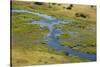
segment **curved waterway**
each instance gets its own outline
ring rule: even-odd
[[[77,56],[81,58],[90,60],[95,61],[96,59],[96,55],[95,54],[91,54],[77,51],[73,50],[69,47],[65,46],[61,46],[59,42],[59,40],[56,35],[63,33],[60,29],[56,29],[55,30],[54,25],[59,24],[61,24],[66,23],[66,24],[70,22],[65,22],[58,19],[54,17],[46,15],[47,14],[36,13],[38,12],[33,12],[25,10],[12,10],[12,12],[20,12],[32,14],[45,18],[46,19],[43,19],[39,21],[34,21],[31,23],[29,24],[39,24],[41,27],[46,26],[47,26],[49,30],[48,37],[47,35],[46,39],[48,42],[48,46],[51,48],[53,48],[57,50],[58,51],[65,51],[63,52],[67,53],[72,56]]]

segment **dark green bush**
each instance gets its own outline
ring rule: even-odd
[[[58,4],[59,7],[61,4]]]
[[[71,4],[65,9],[71,10],[73,6],[73,4]]]
[[[86,14],[82,13],[75,13],[75,16],[78,17],[87,18],[88,16]]]
[[[52,8],[52,6],[49,6],[49,8]]]
[[[56,3],[52,3],[52,5],[56,5]]]
[[[70,3],[70,7],[73,7],[75,5],[71,4]]]
[[[65,9],[71,10],[72,8],[73,7],[68,7]]]
[[[34,4],[39,5],[43,5],[43,3],[41,2],[34,2]]]

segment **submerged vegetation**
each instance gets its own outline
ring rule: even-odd
[[[96,11],[94,6],[86,5],[62,4],[50,3],[32,2],[16,1],[12,1],[12,9],[26,10],[34,12],[37,12],[45,14],[56,17],[56,18],[64,21],[68,24],[61,24],[55,25],[55,28],[60,29],[61,29],[63,33],[59,35],[57,35],[58,40],[59,39],[61,47],[62,46],[67,46],[73,49],[74,50],[78,51],[92,54],[96,54]],[[36,24],[28,24],[31,23],[33,21],[38,21],[45,18],[41,17],[40,17],[36,15],[31,14],[23,13],[12,12],[12,50],[12,65],[15,66],[31,65],[40,64],[47,64],[64,63],[68,63],[83,62],[90,61],[92,60],[83,59],[79,57],[75,56],[71,56],[67,53],[65,53],[62,51],[58,51],[52,48],[48,47],[48,45],[47,41],[44,41],[44,39],[48,34],[49,30],[47,26],[41,27],[40,25]],[[70,23],[67,23],[68,22]]]

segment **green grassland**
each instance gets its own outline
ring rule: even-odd
[[[34,2],[30,2],[16,1],[12,1],[12,9],[22,9],[45,14],[56,17],[59,19],[66,21],[68,20],[71,23],[67,24],[62,24],[55,26],[55,28],[59,28],[65,33],[58,36],[57,36],[60,40],[62,42],[60,42],[62,46],[68,46],[75,50],[83,52],[92,53],[96,54],[96,30],[95,32],[96,24],[96,8],[92,8],[88,5],[74,5],[71,10],[67,9],[66,8],[70,5],[68,4],[63,4],[47,3],[37,4]],[[46,36],[47,36],[49,30],[48,29],[45,25],[45,27],[40,27],[42,26],[36,24],[32,25],[27,23],[32,23],[30,22],[40,20],[45,18],[43,18],[35,15],[24,13],[12,13],[12,49],[12,65],[15,66],[31,65],[42,64],[47,64],[64,63],[68,63],[85,62],[90,60],[85,60],[78,57],[73,56],[69,56],[67,55],[62,51],[63,52],[58,52],[54,49],[50,48],[47,46],[47,42],[42,39]],[[85,18],[80,16],[78,17],[76,17],[76,13],[81,13],[85,15],[87,16]],[[76,32],[76,33],[72,35],[68,32]],[[78,43],[80,47],[78,48],[75,47]],[[74,37],[75,36],[77,37]]]
[[[91,8],[90,5],[77,5],[75,4],[70,11],[70,9],[67,9],[67,6],[68,8],[70,4],[64,4],[58,5],[61,3],[56,4],[50,3],[42,3],[42,5],[35,4],[34,2],[25,2],[21,1],[23,2],[19,1],[21,2],[17,1],[14,1],[12,5],[13,5],[12,8],[15,9],[23,9],[32,11],[41,13],[46,14],[53,16],[54,16],[63,20],[70,19],[74,20],[75,19],[76,20],[77,18],[77,20],[95,22],[96,15],[96,11],[94,10],[97,8]],[[80,17],[76,17],[75,14],[77,13],[81,13],[87,16],[85,19]]]

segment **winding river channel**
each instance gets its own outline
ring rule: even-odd
[[[60,34],[63,32],[59,29],[55,29],[54,26],[54,25],[59,24],[61,24],[66,23],[66,24],[70,22],[65,22],[60,20],[55,17],[49,16],[48,15],[35,12],[33,12],[25,10],[12,10],[12,12],[20,12],[32,14],[33,14],[44,18],[46,18],[38,21],[32,21],[31,25],[32,24],[38,24],[43,27],[43,26],[47,26],[49,30],[48,37],[47,35],[46,39],[48,42],[48,47],[56,49],[58,51],[65,51],[63,52],[67,53],[72,56],[77,56],[81,58],[90,60],[95,61],[96,59],[96,55],[95,54],[91,54],[82,52],[76,51],[67,46],[61,46],[59,42],[59,40],[56,35]]]

